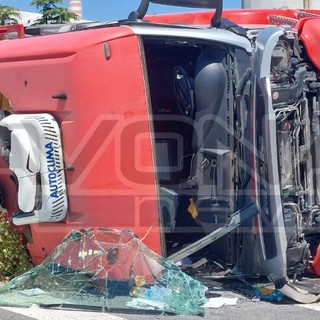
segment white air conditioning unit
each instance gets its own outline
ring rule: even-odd
[[[9,141],[3,141],[2,151],[3,155],[8,154],[9,167],[14,173],[16,177],[18,185],[18,204],[19,210],[13,217],[13,222],[17,225],[22,225],[41,222],[58,222],[65,218],[67,211],[67,200],[65,178],[60,131],[57,123],[51,115],[42,113],[44,114],[16,114],[5,117],[0,122],[0,127],[5,127],[11,132]]]

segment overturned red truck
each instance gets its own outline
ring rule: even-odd
[[[319,297],[295,288],[286,276],[299,274],[311,267],[319,275],[320,270],[317,250],[320,238],[320,96],[319,11],[287,10],[222,10],[222,0],[142,0],[140,7],[125,19],[103,23],[75,24],[61,27],[55,34],[35,36],[35,28],[28,30],[33,36],[0,42],[0,85],[1,103],[0,140],[1,144],[0,185],[2,206],[8,210],[13,222],[25,235],[33,263],[40,263],[71,230],[90,227],[132,229],[153,250],[176,261],[194,253],[206,246],[210,247],[210,259],[218,261],[234,274],[250,276],[267,275],[284,294],[300,302],[314,302]],[[149,2],[203,8],[208,10],[177,14],[146,16]],[[43,33],[44,27],[38,27],[38,34]]]

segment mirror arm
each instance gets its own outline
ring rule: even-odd
[[[216,28],[220,27],[222,12],[223,8],[223,4],[222,0],[219,0],[217,3],[216,10],[215,8],[215,13],[211,20],[211,27],[216,27]]]
[[[141,0],[140,6],[139,7],[136,11],[132,11],[129,16],[128,19],[130,20],[134,20],[143,19],[147,12],[149,7],[150,1],[154,3],[159,3],[160,5],[163,1],[163,4],[170,5],[174,5],[174,1],[158,0]],[[223,0],[212,0],[212,3],[201,3],[201,7],[206,7],[215,9],[215,13],[211,20],[211,27],[219,27],[221,22],[221,18],[223,7]],[[183,0],[181,1],[177,1],[176,5],[178,5],[187,6],[192,5],[192,1],[190,0],[185,1],[185,4]]]
[[[128,20],[132,20],[143,19],[143,18],[146,14],[148,10],[150,1],[148,0],[142,0],[139,7],[136,11],[132,11],[129,15]]]

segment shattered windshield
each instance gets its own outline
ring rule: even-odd
[[[72,231],[56,249],[42,263],[0,287],[0,305],[11,306],[28,307],[35,304],[45,307],[66,307],[99,310],[106,312],[113,310],[138,309],[151,310],[176,314],[187,314],[196,315],[201,313],[201,306],[206,302],[205,293],[207,288],[199,282],[182,272],[178,267],[168,260],[156,254],[143,244],[133,232],[125,230],[97,229],[87,229],[78,231]]]

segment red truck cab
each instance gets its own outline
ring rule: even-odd
[[[216,10],[183,14],[144,17],[150,1],[143,0],[138,10],[131,13],[128,19],[79,27],[80,30],[0,42],[0,85],[2,118],[0,124],[1,163],[0,180],[3,207],[7,209],[14,224],[22,229],[28,240],[27,245],[34,263],[39,264],[71,230],[92,227],[103,228],[132,229],[153,251],[172,258],[186,244],[192,244],[185,252],[192,254],[209,243],[212,256],[236,273],[248,275],[266,274],[282,292],[300,302],[316,301],[317,297],[301,293],[292,287],[286,275],[300,273],[307,269],[310,245],[317,247],[320,210],[320,175],[317,167],[320,160],[319,87],[319,62],[315,52],[318,33],[313,22],[316,12],[303,12],[313,16],[300,19],[296,10],[222,11],[222,0],[177,1],[181,4]],[[288,21],[294,26],[275,26],[265,25],[270,21]],[[178,2],[169,0],[150,0],[157,3],[172,4]]]

